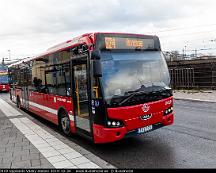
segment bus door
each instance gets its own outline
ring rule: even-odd
[[[91,133],[90,117],[89,104],[88,85],[88,80],[87,65],[87,61],[72,60],[72,78],[73,84],[72,82],[73,88],[73,99],[74,107],[75,121],[75,125],[79,133],[79,131],[84,133],[85,134],[90,135]]]
[[[25,68],[23,69],[21,69],[22,81],[24,86],[22,88],[22,100],[24,108],[28,110],[29,108],[29,93],[27,83],[27,78],[28,72],[29,70]]]
[[[28,110],[29,108],[29,95],[28,88],[26,85],[24,88],[23,86],[23,90],[22,94],[23,92],[22,96],[23,100],[23,104],[24,108]]]

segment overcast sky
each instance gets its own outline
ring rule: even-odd
[[[0,59],[9,56],[8,50],[10,50],[12,59],[19,58],[23,58],[43,52],[48,48],[54,45],[70,39],[81,34],[88,32],[104,31],[149,34],[155,34],[159,36],[161,41],[163,51],[172,50],[177,50],[182,54],[182,49],[191,50],[198,49],[198,53],[202,53],[205,51],[199,49],[208,49],[207,53],[216,53],[216,0],[76,0],[0,0]]]

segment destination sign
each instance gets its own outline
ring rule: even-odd
[[[133,38],[117,37],[104,37],[105,44],[105,48],[108,49],[154,49],[154,40],[152,39],[137,38]]]

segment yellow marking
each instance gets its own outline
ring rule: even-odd
[[[105,43],[106,49],[115,49],[116,47],[116,43],[115,38],[109,37],[105,37]]]
[[[95,97],[98,98],[99,97],[98,90],[98,86],[94,86],[93,89],[93,90],[95,93]]]
[[[77,100],[77,104],[78,116],[80,116],[80,105],[79,94],[79,90],[78,85],[79,87],[78,82],[78,78],[76,78],[76,90]]]
[[[139,47],[139,48],[143,47],[143,41],[139,40],[127,39],[126,40],[126,45],[129,47]]]

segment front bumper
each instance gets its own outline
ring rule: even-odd
[[[134,129],[128,132],[125,126],[117,128],[107,128],[100,125],[94,124],[93,127],[94,142],[97,143],[108,143],[120,140],[127,137],[138,135],[137,133],[137,129]],[[165,116],[163,116],[162,122],[159,122],[155,124],[152,124],[153,128],[147,132],[149,132],[155,130],[164,126],[170,125],[174,122],[174,118],[173,113],[172,113]]]

